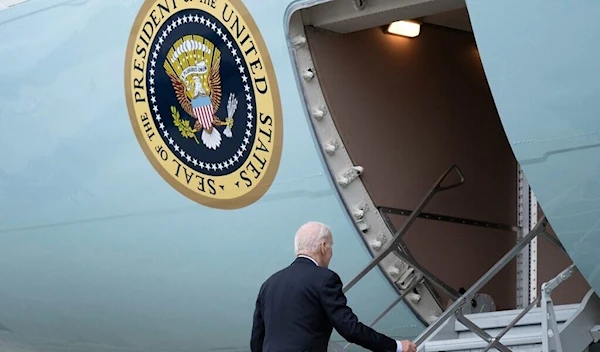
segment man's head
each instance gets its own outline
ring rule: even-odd
[[[307,255],[314,259],[321,267],[328,267],[332,256],[332,251],[333,239],[330,229],[325,224],[318,222],[308,222],[300,227],[296,233],[295,238],[295,255]]]

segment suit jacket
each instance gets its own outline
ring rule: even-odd
[[[347,305],[347,300],[342,290],[343,285],[339,276],[329,269],[315,265],[310,259],[299,257],[289,266],[271,276],[260,288],[254,313],[250,347],[252,352],[326,352],[333,328],[349,342],[354,343],[372,351],[396,352],[397,347],[396,341],[359,322],[355,314]]]

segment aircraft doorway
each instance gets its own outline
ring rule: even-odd
[[[464,1],[438,1],[398,2],[371,1],[363,8],[352,6],[352,1],[333,1],[296,11],[291,17],[289,32],[293,58],[304,96],[308,116],[332,179],[372,254],[378,256],[443,174],[448,171],[444,184],[456,183],[458,172],[464,177],[464,183],[434,195],[402,238],[403,244],[415,261],[434,276],[451,291],[470,287],[517,243],[520,228],[532,230],[543,215],[519,168],[505,134],[488,85]],[[539,286],[573,263],[562,250],[544,238],[535,241],[512,260],[479,291],[483,310],[507,310],[524,307],[539,293]],[[412,290],[405,300],[416,315],[426,324],[433,322],[452,302],[450,294],[425,281],[412,289],[419,272],[392,253],[382,260],[380,267],[399,291]],[[590,285],[577,273],[553,293],[554,304],[580,303]],[[390,23],[401,20],[417,21],[420,25],[416,36],[391,35],[387,30]]]

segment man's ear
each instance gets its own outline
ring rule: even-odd
[[[320,245],[320,249],[322,254],[326,253],[327,249],[327,243],[324,241],[322,241]]]

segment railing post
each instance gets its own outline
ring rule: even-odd
[[[563,352],[560,337],[560,333],[556,319],[554,308],[551,296],[552,291],[562,283],[572,276],[572,275],[577,269],[574,264],[572,264],[554,278],[545,283],[541,286],[542,294],[541,305],[542,319],[541,323],[542,333],[542,345],[543,351]]]
[[[571,276],[577,268],[572,263],[568,268],[564,270],[555,277],[542,285],[542,296],[539,296],[534,300],[520,313],[496,336],[494,341],[488,341],[489,343],[482,352],[486,352],[494,347],[494,342],[499,342],[503,336],[535,306],[542,300],[541,318],[542,340],[542,346],[544,352],[552,351],[557,352],[562,352],[562,345],[560,339],[560,332],[558,329],[554,310],[550,296],[552,291]]]

